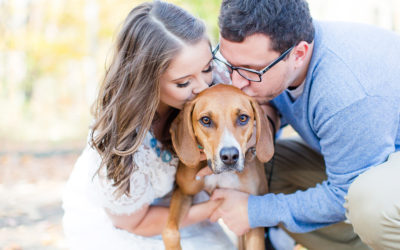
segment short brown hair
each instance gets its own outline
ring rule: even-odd
[[[247,37],[254,34],[263,34],[269,37],[272,43],[272,49],[281,53],[302,41],[306,41],[310,44],[314,39],[314,28],[308,6],[307,2],[303,0],[223,0],[221,7],[219,18],[219,26],[222,37],[233,42],[241,42]]]

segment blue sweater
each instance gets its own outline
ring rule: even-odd
[[[291,232],[306,232],[345,220],[344,198],[350,185],[358,175],[372,167],[384,162],[392,152],[400,150],[400,36],[392,32],[367,25],[344,23],[314,22],[316,30],[313,53],[306,79],[303,93],[294,102],[286,91],[275,98],[272,102],[282,115],[282,124],[290,124],[309,145],[323,155],[325,162],[328,179],[314,187],[288,195],[280,194],[269,194],[262,196],[250,196],[248,203],[250,227],[274,226],[281,222]]]

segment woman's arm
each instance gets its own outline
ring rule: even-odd
[[[115,215],[106,210],[107,213],[115,227],[139,235],[148,237],[160,234],[166,225],[169,211],[168,207],[146,205],[136,212],[129,215]],[[211,214],[220,203],[220,201],[209,201],[201,203],[191,206],[191,207],[181,223],[180,227],[183,227],[197,223],[202,221],[208,219]]]

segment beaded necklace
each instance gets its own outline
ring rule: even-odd
[[[155,138],[152,133],[152,137],[150,140],[150,145],[156,153],[158,157],[161,157],[162,161],[167,163],[171,161],[172,159],[172,155],[170,151],[165,149],[166,150],[162,150],[161,147],[158,146],[158,142],[156,138]]]

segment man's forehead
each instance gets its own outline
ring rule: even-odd
[[[228,40],[221,37],[220,42],[220,52],[225,59],[230,63],[236,66],[251,65],[262,65],[271,58],[275,58],[277,53],[271,49],[271,40],[266,35],[260,34],[254,34],[247,37],[241,42],[233,42]]]

